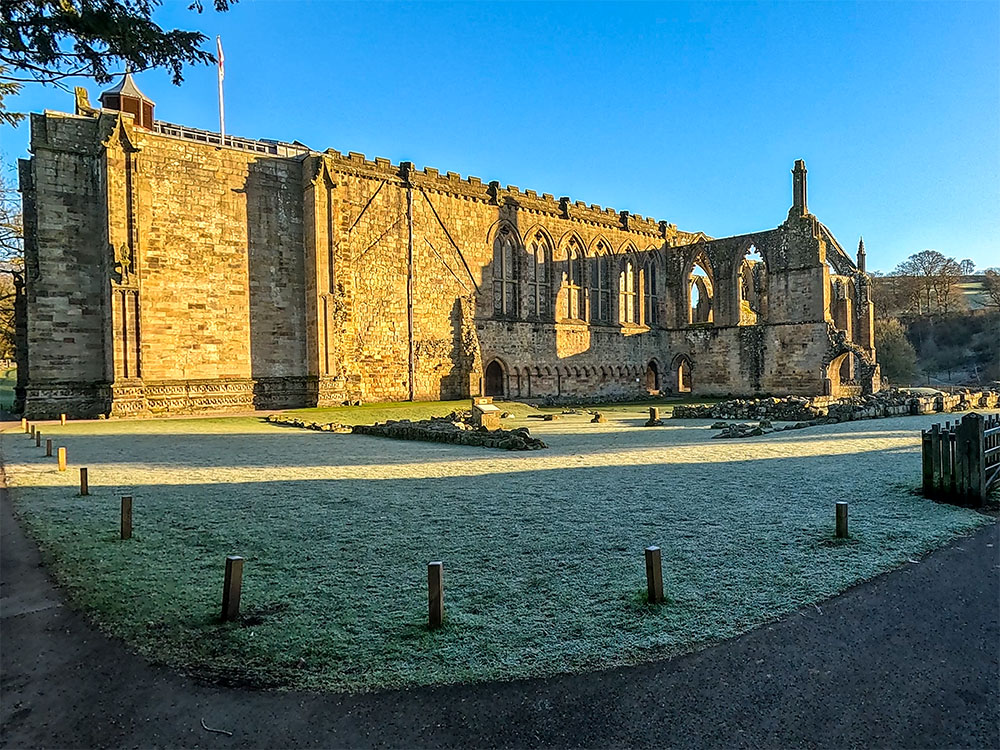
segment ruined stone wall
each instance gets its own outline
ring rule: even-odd
[[[863,273],[851,278],[851,304],[840,301],[824,255],[833,238],[804,208],[772,231],[716,240],[650,219],[518,188],[331,151],[320,153],[247,141],[240,148],[209,144],[172,126],[158,133],[137,128],[129,115],[98,110],[80,117],[50,114],[32,117],[32,159],[21,171],[28,230],[26,411],[35,418],[60,412],[119,415],[337,404],[345,400],[383,401],[466,397],[491,386],[512,397],[639,396],[652,389],[677,390],[679,362],[687,362],[695,394],[819,393],[839,386],[830,374],[846,351],[868,357],[871,307]],[[713,322],[688,325],[693,263],[709,268]],[[744,256],[753,248],[762,254],[759,312],[746,316],[740,296]],[[509,257],[495,250],[509,241]]]
[[[539,367],[537,395],[587,391],[596,381],[576,370],[626,362],[643,369],[657,351],[653,336],[634,337],[651,329],[638,324],[625,331],[618,323],[617,273],[608,325],[600,326],[566,320],[563,285],[567,247],[572,239],[591,256],[603,251],[616,265],[625,254],[653,254],[660,268],[665,243],[694,236],[647,219],[517,189],[424,169],[330,152],[319,157],[338,211],[334,266],[339,308],[352,335],[332,344],[347,369],[358,374],[362,396],[370,401],[409,398],[409,348],[406,281],[412,211],[414,398],[421,399],[462,397],[479,389],[483,364],[499,358],[510,376],[520,367]],[[493,243],[500,231],[512,231],[519,240],[516,264],[519,279],[517,313],[508,320],[492,320]],[[542,234],[547,247],[549,318],[529,322],[529,273],[529,239]],[[638,390],[636,375],[621,376],[606,391]]]

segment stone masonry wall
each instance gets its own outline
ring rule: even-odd
[[[30,379],[24,386],[27,404],[58,402],[63,410],[90,416],[103,410],[107,396],[104,390],[110,378],[105,353],[106,299],[104,256],[100,238],[105,237],[101,160],[91,145],[96,139],[97,123],[90,118],[54,117],[31,115],[33,159],[22,166],[21,173],[27,211],[25,253],[26,334],[30,353]]]
[[[639,216],[458,175],[339,152],[227,147],[138,128],[129,115],[97,110],[78,116],[50,114],[32,116],[32,159],[21,169],[26,215],[27,382],[23,394],[28,416],[172,413],[203,409],[252,409],[367,401],[458,398],[492,388],[514,397],[607,395],[617,397],[678,388],[678,363],[689,366],[692,391],[705,394],[818,393],[831,389],[831,369],[843,370],[837,357],[875,355],[868,342],[854,342],[871,311],[859,291],[853,305],[832,308],[825,228],[803,210],[769,232],[717,240]],[[762,253],[766,267],[767,316],[747,326],[740,311],[740,264],[751,246]],[[715,322],[688,325],[691,268],[697,259],[711,269]],[[494,308],[495,257],[507,237],[515,246],[506,267],[508,302],[499,314]],[[851,290],[860,285],[842,259]],[[578,305],[570,276],[579,276]],[[655,299],[647,298],[646,280],[651,278]]]

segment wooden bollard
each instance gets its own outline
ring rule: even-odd
[[[238,618],[240,613],[240,604],[244,558],[240,556],[227,556],[226,561],[222,602],[222,620],[230,620]]]
[[[130,496],[123,496],[121,499],[121,511],[120,534],[122,540],[127,540],[131,538],[132,534],[132,501],[134,499]]]
[[[648,602],[651,604],[663,603],[664,599],[662,575],[661,554],[660,548],[656,546],[651,546],[645,549],[645,560],[647,584]]]
[[[941,490],[942,486],[941,457],[941,433],[939,424],[933,424],[930,432],[931,440],[931,462],[933,478],[933,485],[936,492]]]
[[[848,538],[848,502],[836,502],[836,538]]]
[[[84,467],[80,467],[80,495],[85,496],[89,495],[88,474],[88,469]]]
[[[36,431],[36,429],[34,424],[29,424],[29,429],[28,433],[30,437],[34,438]]]
[[[433,629],[441,627],[444,615],[443,594],[443,563],[439,561],[428,562],[428,607],[429,627]]]
[[[59,447],[57,452],[58,460],[58,471],[65,471],[67,467],[66,454],[66,447]]]
[[[52,457],[53,441],[50,439],[46,439],[46,450],[45,457]]]
[[[42,434],[40,431],[36,431],[35,436],[35,445],[36,447],[40,447]]]
[[[28,423],[26,418],[22,418],[21,421],[21,426],[22,432],[28,432]]]
[[[62,425],[66,425],[67,421],[67,416],[65,413],[61,413],[60,416],[60,424]]]
[[[655,421],[659,420],[659,407],[649,407],[649,421]]]

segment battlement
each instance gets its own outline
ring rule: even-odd
[[[669,239],[678,234],[676,225],[650,217],[563,197],[556,199],[552,193],[543,193],[513,185],[502,187],[499,181],[485,183],[477,176],[462,177],[458,172],[448,171],[443,174],[437,168],[428,166],[418,169],[410,161],[394,165],[391,160],[380,157],[369,159],[362,153],[349,152],[346,156],[334,149],[328,149],[323,153],[332,160],[331,168],[386,180],[406,182],[438,193],[499,204],[508,202],[516,204],[519,209],[530,212],[551,215],[604,227]],[[700,233],[682,233],[696,238]]]
[[[270,139],[252,139],[155,120],[151,131],[158,135],[180,139],[215,147],[229,148],[252,153],[283,158],[301,158],[311,155],[321,155],[327,159],[330,169],[393,182],[408,182],[423,189],[462,198],[492,203],[510,202],[525,211],[556,216],[597,226],[668,239],[681,235],[697,238],[701,234],[678,232],[675,225],[637,214],[563,197],[557,199],[550,193],[543,193],[509,184],[502,188],[497,180],[487,183],[477,176],[462,177],[458,172],[448,171],[443,174],[435,167],[426,166],[419,170],[410,162],[395,163],[384,157],[367,158],[365,154],[351,151],[345,154],[332,148],[320,153],[299,142],[287,142]],[[46,116],[72,117],[47,111]],[[112,110],[89,110],[96,114]]]

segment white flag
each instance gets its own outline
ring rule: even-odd
[[[225,145],[225,128],[224,109],[223,90],[224,68],[224,56],[221,41],[221,37],[217,35],[217,52],[218,74],[219,109],[220,123],[220,133],[223,145]]]

